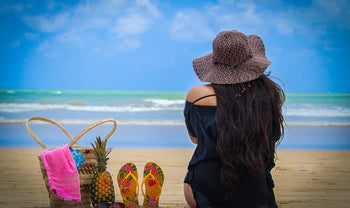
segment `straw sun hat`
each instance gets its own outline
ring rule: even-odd
[[[193,60],[193,66],[194,70],[201,81],[219,84],[232,84],[245,82],[259,78],[271,63],[266,57],[264,44],[260,37],[253,35],[247,36],[235,30],[230,31],[223,31],[217,35],[213,42],[213,52],[207,55]]]

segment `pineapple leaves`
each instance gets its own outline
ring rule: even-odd
[[[95,145],[91,143],[92,146],[94,150],[94,153],[97,163],[98,172],[102,172],[106,170],[107,162],[109,159],[107,157],[111,151],[110,150],[106,151],[106,141],[102,141],[100,137],[96,137]]]

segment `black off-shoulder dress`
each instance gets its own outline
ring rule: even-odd
[[[225,189],[220,179],[220,161],[216,149],[216,134],[217,132],[215,118],[216,106],[202,106],[193,104],[199,100],[199,99],[192,103],[187,101],[185,105],[184,114],[186,125],[189,133],[198,139],[198,143],[194,153],[189,163],[188,169],[188,173],[185,178],[184,182],[190,184],[198,207],[203,207],[254,208],[277,208],[273,190],[274,184],[271,176],[270,171],[275,165],[274,160],[273,153],[266,152],[264,156],[267,161],[268,154],[272,157],[265,170],[261,172],[252,180],[242,180],[235,190],[234,194],[227,199]]]

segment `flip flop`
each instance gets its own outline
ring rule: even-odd
[[[138,198],[139,191],[138,180],[138,175],[136,167],[134,163],[125,163],[120,169],[117,176],[117,179],[121,195],[123,199],[124,204],[127,206],[137,206],[139,205]]]
[[[141,187],[144,198],[143,206],[147,206],[156,207],[159,205],[159,198],[161,194],[161,190],[163,185],[164,179],[164,174],[160,166],[155,163],[151,162],[147,162],[145,166],[143,179]],[[144,193],[144,189],[143,188],[145,185],[146,193]]]

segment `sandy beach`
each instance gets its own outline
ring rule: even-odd
[[[277,164],[272,173],[276,184],[275,191],[277,203],[280,207],[286,208],[299,207],[350,207],[350,151],[303,150],[279,150],[278,155]],[[0,171],[0,207],[49,207],[48,195],[41,174],[37,157],[42,150],[37,149],[1,148]],[[182,187],[182,183],[188,162],[193,152],[193,149],[113,149],[110,158],[108,169],[112,174],[116,188],[116,197],[117,201],[122,201],[119,191],[116,184],[116,174],[120,167],[125,163],[130,161],[135,163],[139,170],[143,170],[144,164],[148,161],[153,161],[159,164],[163,169],[165,173],[165,181],[162,194],[160,200],[160,207],[187,207],[183,194]],[[142,193],[139,198],[140,202],[143,202]]]

